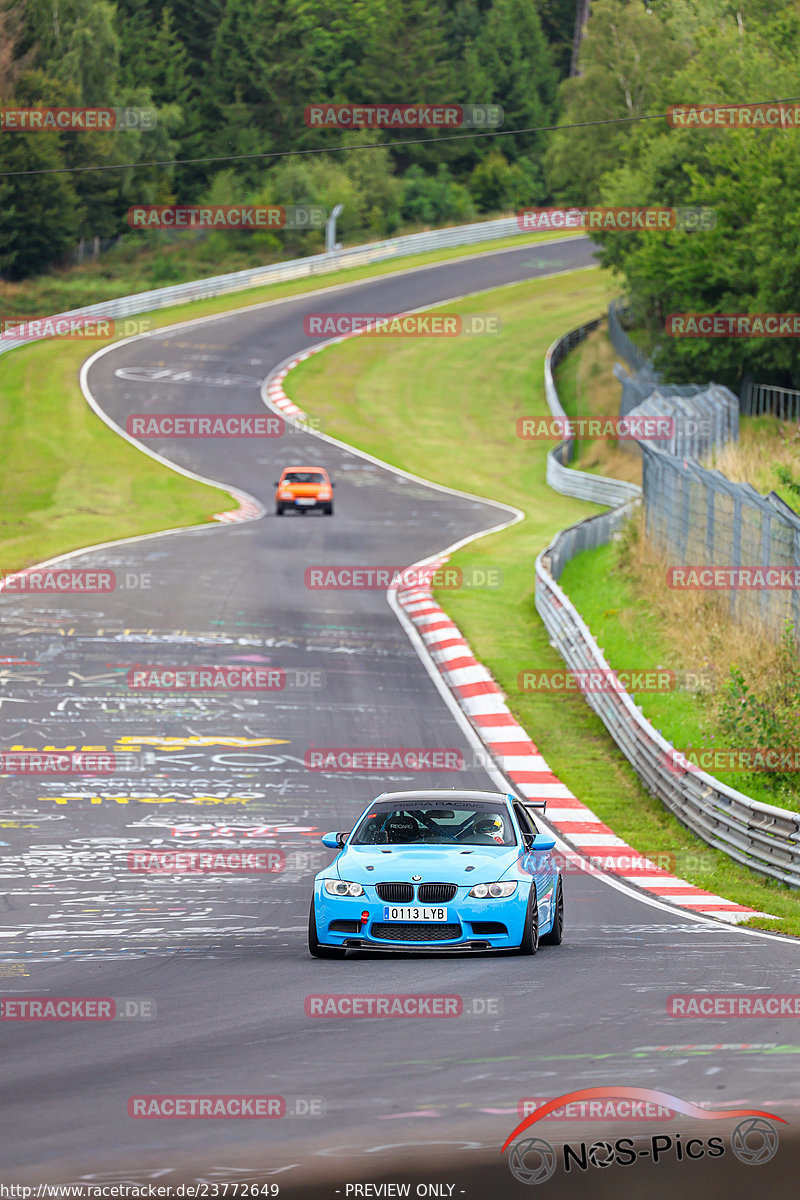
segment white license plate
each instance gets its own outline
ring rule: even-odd
[[[312,498],[297,498],[295,501],[296,504],[300,506],[310,506],[315,504],[317,502]]]
[[[428,907],[406,906],[402,907],[384,906],[384,922],[394,921],[403,922],[448,922],[448,909],[441,907]]]

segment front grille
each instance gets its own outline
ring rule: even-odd
[[[361,922],[358,920],[349,920],[341,919],[330,922],[328,928],[330,932],[352,934],[361,932]]]
[[[459,937],[461,933],[461,926],[457,924],[430,924],[376,923],[371,926],[370,933],[372,937],[395,941],[418,942],[427,942],[447,940]]]
[[[377,883],[376,890],[379,898],[384,901],[393,902],[409,902],[413,900],[414,896],[414,889],[412,884],[403,882]]]
[[[418,886],[418,898],[420,902],[435,903],[447,902],[453,899],[457,892],[457,885],[448,883],[425,883]]]

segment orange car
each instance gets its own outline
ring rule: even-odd
[[[284,469],[278,482],[276,482],[275,507],[276,515],[281,516],[288,509],[295,509],[304,513],[317,507],[326,515],[334,515],[332,490],[334,486],[324,468],[316,466],[292,466]]]

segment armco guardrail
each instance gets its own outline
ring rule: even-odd
[[[149,291],[55,314],[49,320],[84,317],[105,317],[115,320],[195,300],[207,299],[268,284],[327,274],[335,271],[437,249],[473,244],[520,234],[517,218],[512,217],[401,236],[352,248],[269,265]],[[0,333],[0,353],[42,339],[46,334],[27,337],[16,337]]]
[[[681,822],[707,843],[739,862],[763,874],[800,889],[800,814],[762,803],[719,782],[702,770],[684,769],[673,746],[648,722],[627,692],[586,692],[583,697],[596,713],[643,782]],[[552,641],[571,670],[599,668],[609,672],[610,667],[587,626],[553,576],[555,561],[567,561],[558,543],[566,537],[572,538],[572,553],[591,543],[591,537],[578,526],[560,533],[536,559],[535,602]],[[614,514],[603,514],[581,523],[584,527],[614,515],[620,522],[625,518],[620,509]]]
[[[636,484],[571,469],[565,465],[572,458],[574,451],[574,438],[567,438],[560,442],[547,454],[546,482],[560,493],[596,503],[616,506],[641,495],[641,490]],[[602,322],[602,318],[597,318],[560,337],[553,342],[546,353],[544,371],[546,400],[552,416],[566,418],[566,414],[560,402],[553,378],[554,369],[569,350],[581,341]]]
[[[584,692],[585,701],[592,707],[647,788],[686,826],[705,842],[753,870],[800,889],[800,815],[756,800],[727,786],[701,770],[685,765],[673,746],[654,728],[624,690],[609,692]],[[582,550],[607,543],[636,507],[639,490],[636,495],[608,512],[598,514],[559,532],[535,562],[535,604],[552,641],[571,670],[593,669],[610,670],[610,666],[582,618],[558,583],[565,563]],[[551,462],[566,443],[560,443],[548,456],[547,480],[556,490],[585,499],[600,496],[599,503],[614,503],[602,486],[621,482],[592,476],[594,494],[588,498],[578,488],[573,478],[581,473],[564,467],[560,460],[551,472]],[[554,415],[564,415],[552,377],[552,368],[562,355],[598,324],[595,320],[554,342],[545,359],[545,387],[549,408]]]

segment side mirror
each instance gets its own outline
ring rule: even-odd
[[[335,482],[331,482],[331,487],[333,490],[336,486],[336,484]]]
[[[278,487],[279,485],[279,481],[274,481],[273,485],[274,487]]]
[[[548,851],[555,848],[555,839],[545,834],[537,834],[533,840],[530,848],[537,851]]]
[[[338,849],[343,847],[347,838],[349,837],[349,832],[331,832],[324,835],[321,840],[323,845],[332,849]]]

